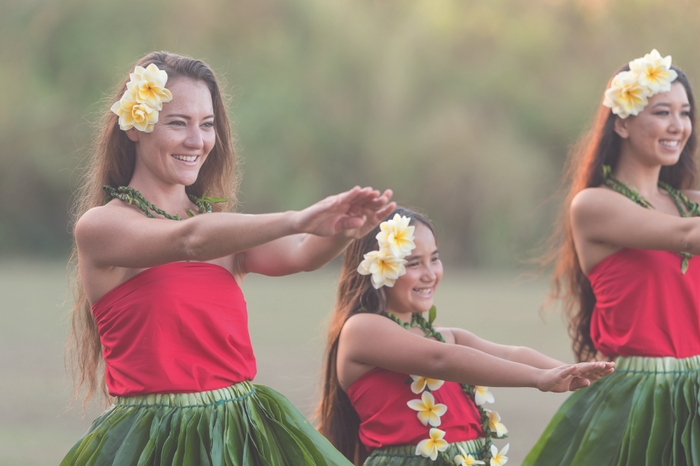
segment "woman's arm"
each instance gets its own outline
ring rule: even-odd
[[[343,251],[352,240],[363,236],[383,220],[395,207],[395,203],[389,201],[392,194],[391,190],[386,190],[383,194],[373,190],[372,196],[366,198],[364,203],[357,202],[351,208],[350,214],[357,220],[357,227],[345,229],[331,236],[320,236],[313,234],[300,234],[283,237],[260,245],[245,251],[239,255],[239,270],[240,274],[253,273],[276,276],[289,274],[301,271],[311,271],[323,266]],[[301,223],[314,224],[313,218],[323,213],[323,203],[333,199],[329,198],[304,211],[307,218]]]
[[[145,268],[175,261],[190,260],[205,261],[241,252],[283,237],[300,233],[332,237],[346,230],[361,229],[367,225],[366,206],[371,205],[380,213],[388,201],[390,193],[381,196],[379,201],[371,202],[378,197],[376,190],[356,187],[351,190],[323,200],[302,211],[255,215],[231,213],[211,213],[180,221],[147,218],[129,206],[114,200],[109,205],[92,209],[84,214],[76,224],[75,235],[81,263],[97,268],[117,267],[130,268]]]
[[[612,372],[612,363],[585,363],[574,365],[563,365],[550,369],[544,369],[498,357],[468,346],[441,343],[409,332],[382,316],[371,314],[359,314],[348,319],[341,333],[338,356],[339,374],[342,378],[343,367],[346,363],[382,368],[398,372],[475,385],[499,387],[534,387],[544,391],[565,391],[587,385],[587,380],[584,384],[573,383],[575,379],[586,376],[591,372],[605,369],[608,373]],[[347,381],[341,380],[341,385],[348,386]]]

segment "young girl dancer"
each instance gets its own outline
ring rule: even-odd
[[[616,373],[567,399],[525,461],[526,465],[676,466],[700,464],[700,421],[698,398],[700,383],[700,263],[693,255],[700,253],[700,223],[696,185],[696,163],[695,101],[686,76],[655,50],[621,68],[610,81],[592,129],[573,154],[570,169],[571,186],[563,217],[561,245],[554,277],[556,296],[563,297],[569,313],[574,350],[580,361],[607,357],[616,361]]]
[[[433,297],[443,273],[433,229],[426,217],[404,209],[397,209],[386,221],[362,238],[352,243],[345,253],[336,306],[330,325],[322,397],[319,409],[320,431],[355,464],[404,466],[438,464],[467,465],[488,463],[493,466],[505,464],[508,445],[499,451],[490,440],[495,437],[502,437],[507,431],[498,414],[484,408],[494,398],[484,386],[535,387],[543,391],[563,392],[583,387],[613,370],[613,363],[564,364],[528,348],[508,346],[488,342],[463,329],[433,327],[434,314]]]
[[[388,202],[391,194],[359,187],[316,203],[302,211],[250,216],[223,211],[216,203],[223,201],[234,206],[235,157],[230,126],[218,84],[210,67],[198,60],[158,51],[142,58],[114,95],[110,112],[106,112],[79,202],[75,232],[78,281],[72,332],[79,388],[85,384],[88,396],[106,386],[115,402],[68,453],[61,465],[223,465],[254,466],[345,465],[349,462],[324,439],[283,396],[266,387],[251,383],[257,370],[248,332],[246,306],[239,284],[247,273],[281,275],[318,268],[340,253],[353,238],[362,236],[376,225],[395,206]]]

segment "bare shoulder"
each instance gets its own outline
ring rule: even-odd
[[[400,329],[401,328],[382,315],[370,313],[360,313],[349,317],[343,326],[341,333],[343,335],[347,338],[351,339],[356,335],[365,335],[378,329],[392,328],[395,327]]]
[[[682,192],[692,201],[700,204],[700,191],[696,190],[683,190]]]
[[[76,223],[75,228],[75,238],[79,246],[82,244],[89,244],[94,238],[101,238],[107,235],[115,234],[128,223],[134,221],[138,221],[142,216],[131,207],[125,205],[120,201],[114,200],[104,205],[91,208],[80,217]]]
[[[621,210],[625,211],[636,206],[633,202],[616,192],[606,187],[592,187],[584,189],[575,195],[570,206],[570,215],[573,222],[580,224],[591,224],[592,221],[602,221],[613,216],[618,214]]]

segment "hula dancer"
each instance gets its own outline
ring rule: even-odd
[[[69,452],[61,465],[345,465],[349,463],[283,396],[264,386],[253,384],[256,366],[248,332],[245,302],[239,284],[246,274],[285,275],[322,266],[343,251],[353,238],[365,235],[394,207],[389,190],[383,194],[370,188],[357,188],[325,199],[301,211],[256,215],[231,214],[235,197],[235,158],[229,122],[216,76],[203,61],[157,51],[142,58],[113,96],[111,112],[106,112],[78,202],[76,230],[77,288],[71,341],[77,372],[77,391],[85,386],[88,396],[107,389],[114,402]]]
[[[599,362],[567,365],[528,348],[508,346],[488,342],[465,330],[432,326],[435,316],[433,298],[443,273],[433,229],[426,217],[404,209],[397,209],[378,227],[350,245],[345,253],[336,306],[330,325],[321,403],[319,407],[320,431],[356,465],[379,466],[475,465],[501,466],[507,462],[508,445],[498,449],[491,439],[504,437],[507,432],[497,412],[485,408],[495,400],[485,386],[535,387],[543,391],[563,392],[580,388],[613,371],[613,362]]]
[[[554,296],[565,299],[574,351],[578,360],[615,359],[616,373],[581,392],[571,396],[562,406],[524,462],[528,465],[634,466],[643,465],[700,465],[700,419],[698,400],[700,385],[700,262],[693,256],[700,253],[700,223],[698,203],[696,156],[695,103],[688,78],[655,50],[619,69],[610,82],[591,131],[574,152],[570,165],[571,186],[561,223],[561,240],[554,277]]]

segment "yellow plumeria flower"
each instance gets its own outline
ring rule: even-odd
[[[603,105],[611,108],[613,113],[624,119],[631,115],[637,115],[647,104],[651,92],[648,86],[642,85],[639,81],[637,73],[632,71],[619,72],[614,78],[610,87],[605,93]]]
[[[508,451],[509,447],[508,443],[500,452],[495,445],[491,445],[491,454],[492,456],[490,460],[490,466],[502,466],[507,463],[508,459],[505,455]]]
[[[495,399],[493,395],[487,387],[483,386],[474,386],[475,390],[475,404],[480,406],[486,403],[494,403]]]
[[[456,466],[464,466],[481,465],[485,464],[483,461],[475,459],[474,457],[468,454],[464,450],[461,446],[457,445],[457,447],[461,454],[454,457],[454,462]]]
[[[140,103],[133,100],[123,98],[111,107],[111,111],[119,116],[119,125],[121,130],[126,131],[134,127],[139,130],[145,132],[152,132],[155,124],[158,120],[158,112],[146,104]]]
[[[162,110],[162,103],[172,101],[172,93],[164,87],[168,78],[167,74],[164,70],[160,70],[154,63],[145,68],[138,66],[135,67],[134,72],[130,74],[131,81],[127,85],[127,87],[131,86],[136,96],[136,100],[140,103],[144,103],[159,111]]]
[[[411,400],[406,403],[412,409],[418,411],[417,416],[420,421],[423,425],[439,426],[441,423],[440,417],[447,411],[447,406],[440,403],[436,404],[434,397],[430,392],[424,390],[420,400]]]
[[[413,375],[409,375],[413,380],[410,387],[413,393],[419,394],[425,390],[426,386],[432,391],[438,390],[444,383],[444,380],[435,379],[419,376]]]
[[[507,433],[508,431],[504,424],[500,423],[501,419],[499,414],[495,411],[485,410],[487,412],[489,419],[489,428],[497,433],[497,437],[501,437]]]
[[[409,254],[415,248],[414,237],[415,226],[409,226],[410,218],[396,214],[393,219],[380,223],[381,231],[377,234],[376,238],[381,249],[386,248],[390,248],[393,254],[402,258]]]
[[[638,74],[638,80],[640,84],[649,88],[651,95],[658,93],[670,91],[671,83],[676,79],[678,75],[676,71],[671,69],[671,56],[662,57],[655,48],[648,54],[629,63],[630,70]]]
[[[419,442],[416,448],[416,455],[420,455],[431,458],[431,460],[435,461],[439,452],[446,451],[449,445],[443,438],[446,432],[436,428],[431,428],[429,432],[430,438]]]
[[[405,266],[406,261],[393,255],[389,250],[381,249],[378,251],[372,251],[364,255],[364,259],[360,264],[358,268],[358,272],[363,275],[372,275],[371,280],[373,287],[378,289],[384,286],[392,287],[397,279],[406,273]]]

